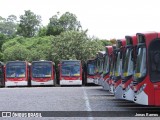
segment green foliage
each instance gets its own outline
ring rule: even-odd
[[[63,32],[63,29],[59,22],[59,20],[58,15],[55,15],[51,17],[50,20],[50,21],[47,27],[46,35],[55,35],[53,36],[58,35],[62,32]]]
[[[0,61],[4,61],[3,54],[4,53],[0,52]]]
[[[108,40],[99,40],[101,41],[103,46],[107,46],[113,44]]]
[[[79,30],[81,27],[79,20],[78,22],[77,19],[76,15],[68,12],[66,12],[66,13],[62,15],[59,19],[59,22],[63,29],[63,31],[72,30],[79,31]]]
[[[70,30],[74,30],[76,31],[80,30],[81,26],[79,21],[77,21],[77,19],[76,15],[75,15],[71,13],[67,12],[63,14],[63,15],[59,17],[59,13],[57,13],[57,15],[52,16],[50,19],[50,21],[47,27],[46,35],[55,35],[53,36],[57,35],[60,35],[60,33],[66,31]]]
[[[10,15],[10,17],[9,15],[7,19],[6,19],[0,16],[0,33],[6,35],[10,37],[15,35],[17,28],[17,17],[14,15]]]
[[[47,28],[45,27],[41,27],[38,32],[38,35],[39,37],[46,36],[47,30]]]
[[[112,45],[116,44],[116,39],[114,38],[115,39],[110,39],[110,41]]]
[[[17,37],[8,41],[3,44],[2,49],[2,50],[4,54],[3,56],[5,61],[12,60],[29,60],[27,61],[40,60],[42,59],[47,60],[51,60],[57,62],[61,60],[62,59],[67,59],[65,60],[72,59],[76,59],[85,61],[86,60],[96,55],[97,51],[101,50],[103,49],[103,45],[98,42],[100,40],[92,40],[87,37],[86,32],[86,31],[67,31],[60,34],[60,35],[55,37],[53,36],[37,37],[27,38],[21,37]]]
[[[4,50],[4,59],[5,61],[18,60],[23,60],[21,61],[25,60],[28,60],[28,57],[27,59],[29,52],[30,51],[26,49],[25,46],[19,45],[21,44],[17,44],[13,46]]]
[[[11,24],[17,25],[16,22],[16,16],[12,15],[7,18],[7,19],[0,17],[0,30],[2,30],[1,28],[7,20],[7,22],[11,28],[11,26],[16,30],[11,33],[11,32],[0,34],[0,45],[1,49],[0,56],[0,60],[8,61],[15,60],[26,60],[30,62],[32,61],[39,60],[50,60],[55,62],[56,63],[63,59],[67,60],[72,59],[76,59],[84,61],[91,58],[95,57],[97,52],[101,50],[104,50],[104,46],[112,44],[110,42],[110,41],[105,40],[101,40],[93,38],[89,38],[87,35],[87,30],[85,31],[81,30],[81,26],[79,21],[77,21],[77,17],[73,14],[68,12],[60,16],[59,13],[50,18],[50,21],[47,27],[40,27],[41,17],[28,10],[29,11],[25,11],[25,14],[20,16],[20,22],[17,29],[16,25],[14,28]],[[18,35],[21,35],[19,36],[15,36],[15,31],[17,31]],[[12,36],[8,36],[8,34],[12,34]],[[3,22],[2,26],[1,25]]]
[[[0,61],[3,61],[3,53],[1,51],[2,46],[4,42],[8,39],[10,38],[8,36],[1,33],[0,34]]]
[[[41,16],[35,14],[29,10],[28,10],[24,12],[26,13],[25,14],[20,16],[20,23],[17,30],[17,34],[18,34],[25,37],[31,37],[35,36],[37,32],[39,29],[41,21]]]
[[[26,60],[30,61],[37,60],[45,59],[47,60],[51,60],[50,53],[51,55],[51,41],[50,37],[37,37],[27,38],[21,37],[17,37],[15,38],[10,40],[4,43],[2,47],[2,50],[4,54],[4,59],[5,61],[12,60]]]
[[[71,59],[76,59],[81,60],[83,61],[88,59],[94,55],[96,54],[97,50],[101,49],[103,46],[101,44],[97,44],[97,42],[95,41],[93,41],[87,37],[86,32],[86,31],[68,31],[61,33],[59,36],[55,37],[52,41],[52,47],[54,58],[54,60],[58,61],[62,59],[68,60]]]

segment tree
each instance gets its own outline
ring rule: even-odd
[[[39,37],[46,36],[47,28],[45,27],[41,27],[38,32],[38,35]]]
[[[110,39],[110,41],[112,44],[112,45],[116,44],[116,39],[114,38],[115,39]]]
[[[51,50],[52,52],[51,44],[51,40],[52,36],[40,37],[25,38],[21,36],[18,36],[17,38],[11,39],[3,44],[2,49],[3,54],[4,58],[5,61],[12,60],[26,60],[32,62],[30,61],[37,60],[42,60],[40,59],[49,60],[53,60],[52,57]]]
[[[63,33],[63,29],[59,22],[58,15],[55,15],[51,17],[50,20],[50,21],[47,27],[46,35],[59,35],[62,31]]]
[[[104,40],[106,39],[102,40],[99,41],[101,41],[103,46],[107,46],[113,44],[108,40]]]
[[[57,15],[52,16],[50,19],[50,21],[47,27],[47,30],[46,35],[55,35],[53,36],[57,35],[60,35],[60,33],[68,30],[73,30],[77,31],[80,30],[81,26],[79,21],[77,21],[77,19],[76,15],[75,15],[71,13],[67,12],[61,16],[60,17],[58,12]]]
[[[42,59],[47,60],[51,60],[57,63],[62,59],[67,59],[65,60],[72,59],[76,59],[84,61],[93,57],[95,57],[97,52],[104,49],[104,47],[101,41],[99,40],[94,40],[87,37],[86,32],[87,31],[75,31],[71,30],[73,31],[66,31],[57,36],[51,36],[37,37],[27,38],[20,36],[5,42],[2,46],[2,51],[4,59],[4,61],[11,60],[18,60],[16,59],[23,60],[27,60],[31,62],[31,61],[36,60],[40,60]]]
[[[17,21],[17,17],[14,15],[9,15],[7,19],[0,17],[0,33],[1,33],[10,37],[14,36],[17,30],[17,23],[18,25]]]
[[[61,24],[64,31],[71,30],[79,31],[80,28],[81,30],[81,26],[80,21],[77,21],[77,19],[76,15],[72,14],[73,13],[66,12],[66,13],[62,15],[59,19],[60,24]]]
[[[29,10],[28,10],[24,12],[26,13],[25,14],[20,16],[20,23],[17,30],[17,34],[18,34],[25,37],[31,37],[35,36],[35,35],[39,29],[41,21],[41,16],[35,14]]]
[[[87,31],[72,31],[74,30],[70,31],[63,32],[58,36],[54,37],[52,40],[52,54],[54,55],[53,58],[56,61],[58,61],[62,59],[66,59],[67,60],[72,59],[76,59],[84,61],[91,58],[94,54],[95,57],[97,51],[101,50],[103,47],[101,43],[100,45],[97,41],[93,41],[87,37],[86,32]]]
[[[25,46],[19,45],[21,44],[17,44],[13,46],[9,48],[8,47],[5,51],[4,49],[4,59],[5,61],[20,60],[25,61],[23,60],[28,60],[29,50],[26,49]]]

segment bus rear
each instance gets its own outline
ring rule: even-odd
[[[5,69],[6,74],[5,79],[5,86],[28,86],[29,84],[29,66],[28,62],[24,61],[9,61],[8,63],[7,61],[6,67],[6,71]]]
[[[59,69],[60,71],[60,75],[59,80],[60,78],[60,85],[82,85],[82,66],[81,61],[77,60],[62,60],[60,63]]]
[[[39,85],[37,86],[44,85],[54,85],[56,77],[55,72],[55,66],[53,62],[51,61],[33,61],[31,67],[31,86]]]

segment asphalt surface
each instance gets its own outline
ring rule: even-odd
[[[58,112],[62,111],[62,114],[69,111],[76,111],[77,115],[75,116],[70,116],[65,118],[61,117],[54,117],[57,119],[67,119],[71,120],[76,118],[77,119],[87,119],[85,120],[91,119],[89,120],[98,119],[128,119],[128,117],[122,117],[118,118],[119,114],[124,114],[128,112],[129,111],[137,111],[138,114],[142,111],[146,111],[146,113],[150,111],[160,111],[160,107],[154,107],[139,105],[134,103],[130,101],[120,100],[116,100],[113,95],[107,91],[103,90],[101,86],[88,86],[84,87],[76,86],[77,87],[73,86],[71,87],[24,87],[4,88],[0,88],[0,111],[43,111],[51,111],[50,115],[51,114],[53,115],[52,111],[58,111]],[[97,113],[104,112],[104,115],[106,111],[111,111],[112,113],[110,114],[116,114],[114,115],[118,117],[102,117],[104,116],[98,117],[92,117]],[[152,119],[159,119],[159,117],[133,117],[130,119],[143,119],[147,120]],[[87,111],[95,111],[93,112],[94,113],[90,112],[86,114],[90,117],[85,117],[81,114]],[[48,118],[37,118],[40,119],[54,119],[50,117],[46,117]],[[119,111],[124,111],[121,113],[117,112]],[[82,115],[82,117],[76,117],[76,116],[80,116]],[[35,119],[33,118],[27,118],[30,119]],[[83,111],[81,112],[77,112],[78,111]],[[3,118],[6,119],[10,119],[8,118]],[[22,118],[18,118],[16,119],[20,119]]]

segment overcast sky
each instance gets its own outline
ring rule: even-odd
[[[76,15],[78,19],[81,23],[83,29],[88,29],[88,35],[97,37],[101,39],[122,38],[126,35],[132,35],[138,32],[155,31],[160,31],[160,1],[158,0],[0,0],[0,16],[5,17],[5,18],[9,15],[13,14],[19,17],[19,16],[24,14],[24,10],[30,10],[36,14],[41,15],[43,21],[42,22],[43,25],[47,25],[49,21],[49,18],[56,14],[58,11],[62,14],[68,11]]]

